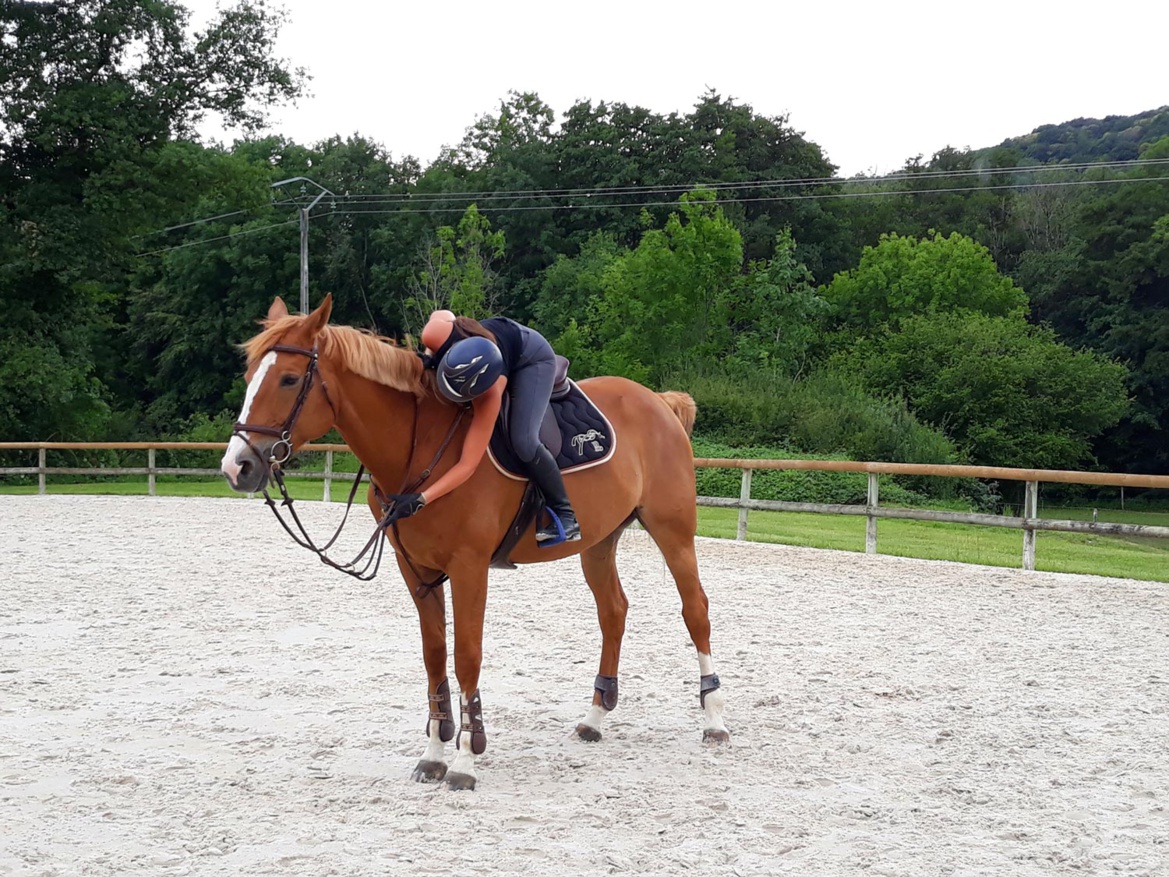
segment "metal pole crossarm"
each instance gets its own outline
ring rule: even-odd
[[[300,312],[306,315],[309,311],[308,276],[308,224],[311,211],[324,196],[336,197],[334,193],[309,178],[302,176],[297,176],[269,184],[273,189],[296,182],[302,183],[302,193],[304,189],[304,184],[310,184],[320,189],[319,193],[307,206],[300,208]]]

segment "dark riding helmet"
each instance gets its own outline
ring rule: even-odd
[[[486,392],[504,372],[504,364],[500,350],[497,345],[488,338],[476,336],[461,340],[451,346],[439,363],[436,370],[437,384],[440,391],[447,399],[457,403],[466,403]]]

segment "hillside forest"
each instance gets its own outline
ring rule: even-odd
[[[78,0],[68,3],[10,2],[0,14],[0,440],[224,439],[244,393],[238,344],[251,336],[275,294],[295,306],[299,298],[299,210],[309,204],[310,301],[334,294],[334,320],[400,338],[417,332],[430,309],[441,305],[472,316],[504,314],[535,326],[572,360],[573,377],[620,373],[661,389],[686,389],[699,403],[698,435],[725,445],[878,460],[1169,473],[1169,110],[1049,125],[996,146],[911,157],[897,174],[843,179],[813,137],[714,90],[697,96],[689,112],[664,114],[606,99],[553,108],[529,92],[509,94],[468,124],[463,141],[424,161],[354,134],[307,144],[264,132],[265,112],[304,93],[306,74],[276,59],[273,49],[282,14],[257,1],[226,5],[202,33],[192,32],[182,5],[168,0]],[[210,113],[225,119],[240,135],[230,146],[199,140],[195,127]]]

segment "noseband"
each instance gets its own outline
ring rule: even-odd
[[[315,377],[319,376],[317,347],[310,349],[289,345],[278,344],[273,346],[266,352],[291,353],[308,357],[308,362],[297,398],[283,427],[277,428],[236,422],[233,426],[232,437],[239,437],[256,455],[259,460],[264,461],[264,456],[249,439],[248,432],[271,436],[277,439],[270,450],[267,461],[268,467],[278,467],[286,463],[293,453],[293,448],[291,438],[294,427],[313,385]],[[336,417],[336,410],[329,395],[326,383],[321,376],[320,383],[326,400]]]

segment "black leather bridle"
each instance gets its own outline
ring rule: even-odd
[[[275,471],[291,457],[293,450],[291,439],[292,432],[315,381],[320,375],[318,365],[319,354],[316,347],[309,349],[290,345],[278,344],[273,346],[266,352],[291,353],[308,357],[308,362],[299,393],[283,427],[278,428],[237,422],[233,425],[232,436],[240,438],[256,455],[261,463],[265,462],[265,456],[248,438],[248,432],[271,436],[277,439],[269,452],[267,462],[270,469]],[[320,376],[320,384],[326,400],[336,417],[336,410],[330,397],[324,379]],[[277,448],[283,448],[283,453],[277,454]]]

